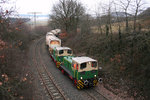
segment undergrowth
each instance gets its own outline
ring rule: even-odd
[[[150,61],[150,32],[140,32],[142,33],[138,33],[124,34],[122,36],[120,40],[120,37],[119,39],[117,34],[114,34],[111,40],[111,36],[107,36],[98,34],[71,34],[66,38],[62,40],[66,43],[63,45],[68,46],[72,48],[76,54],[89,56],[98,60],[99,61],[99,65],[104,69],[100,70],[99,77],[103,77],[103,82],[105,87],[112,91],[116,94],[122,93],[126,93],[128,96],[132,96],[136,99],[146,99],[150,98],[149,96],[150,92],[150,78],[149,80],[150,74]]]

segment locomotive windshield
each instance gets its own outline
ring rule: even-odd
[[[84,67],[85,69],[87,64],[86,63],[82,63],[80,67],[81,71],[82,69],[83,71]]]
[[[63,54],[64,52],[65,51],[61,50],[60,49],[59,54]]]
[[[67,52],[68,54],[72,54],[72,50],[68,50]]]

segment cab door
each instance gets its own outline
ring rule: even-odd
[[[74,78],[78,79],[78,64],[77,63],[73,63],[73,66],[72,66]]]

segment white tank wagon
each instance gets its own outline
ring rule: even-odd
[[[46,36],[46,40],[47,40],[52,36],[54,36],[54,34],[50,32],[47,32]],[[47,46],[47,43],[46,44]]]
[[[58,33],[57,34],[61,33],[61,29],[56,29],[54,30]]]
[[[52,33],[57,36],[60,32],[61,34],[61,29],[54,29],[56,30],[51,30]]]
[[[48,47],[49,43],[50,42],[48,42],[51,37],[55,36],[53,33],[49,32],[47,32],[46,37],[46,44]]]
[[[49,37],[46,41],[46,43],[49,49],[50,53],[52,53],[52,50],[56,47],[60,47],[61,45],[61,40],[55,36],[49,36]]]
[[[55,35],[51,32],[47,32],[46,36],[53,36]]]
[[[57,35],[57,31],[55,30],[51,30],[51,34],[52,33],[55,35]]]

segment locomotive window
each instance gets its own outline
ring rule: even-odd
[[[70,54],[72,53],[72,50],[68,50],[67,53]]]
[[[85,68],[86,68],[86,63],[82,63],[80,67],[81,70]]]
[[[97,67],[97,62],[92,62],[92,67]]]
[[[64,52],[65,51],[61,50],[60,49],[59,54],[63,54]]]

